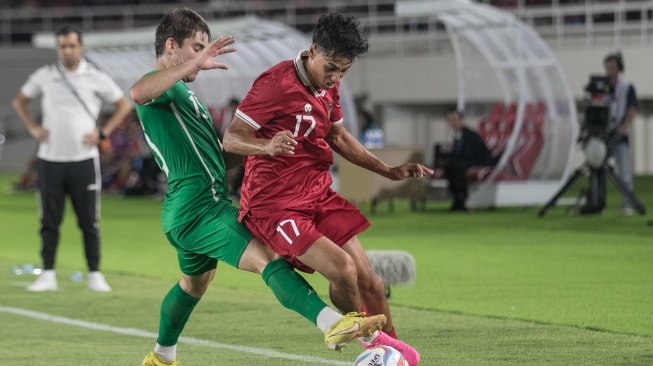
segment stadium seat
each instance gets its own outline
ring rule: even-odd
[[[525,109],[524,118],[514,152],[511,155],[506,166],[505,173],[498,177],[497,180],[527,180],[544,143],[543,128],[546,106],[542,101],[534,104],[526,104]]]
[[[495,160],[499,159],[505,148],[513,128],[516,111],[516,104],[512,103],[507,108],[502,102],[494,104],[489,114],[479,122],[479,134],[483,139]],[[480,166],[468,169],[466,175],[468,181],[473,182],[480,182],[485,180],[494,171],[494,167]]]
[[[505,146],[505,140],[502,138],[500,128],[504,113],[504,103],[496,103],[488,115],[480,121],[478,128],[479,134],[492,154],[495,158],[499,156]]]
[[[505,111],[500,122],[498,131],[499,141],[498,145],[495,147],[495,151],[492,151],[496,159],[504,152],[507,142],[510,137],[512,133],[515,122],[516,116],[516,111],[517,107],[516,103],[512,103]]]
[[[499,172],[495,178],[496,181],[520,181],[527,180],[544,143],[543,128],[546,106],[543,102],[529,103],[525,106],[523,121],[516,145],[503,171]],[[497,160],[505,148],[512,131],[516,117],[516,104],[514,103],[507,108],[497,124],[491,124],[492,119],[496,117],[499,108],[495,105],[490,113],[479,125],[479,129],[484,131],[483,138]],[[466,173],[469,182],[482,182],[493,173],[494,167],[472,167]],[[492,131],[489,126],[497,126],[498,130]]]

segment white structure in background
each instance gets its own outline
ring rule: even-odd
[[[282,23],[249,16],[208,22],[213,39],[221,35],[233,35],[237,42],[233,45],[237,52],[219,56],[219,61],[227,65],[229,70],[219,70],[203,71],[196,81],[188,85],[212,111],[218,113],[232,98],[243,99],[256,77],[265,70],[284,60],[294,59],[300,50],[309,48],[311,39],[297,30]],[[133,30],[92,32],[84,35],[85,53],[87,58],[109,74],[125,92],[143,75],[152,69],[155,61],[154,48],[155,26]],[[352,134],[358,136],[358,128],[353,97],[345,82],[340,85],[340,101],[345,117],[345,125]],[[54,48],[54,38],[52,33],[43,33],[33,36],[33,46],[43,48]]]
[[[478,183],[468,199],[468,207],[495,206],[542,205],[562,187],[573,167],[578,125],[575,101],[566,76],[555,55],[535,31],[512,15],[497,8],[464,0],[445,0],[441,1],[399,1],[396,10],[398,16],[430,15],[445,26],[454,51],[458,77],[458,108],[463,111],[468,103],[493,105],[492,110],[481,127],[489,130],[479,131],[494,151],[503,151],[494,170],[477,172]]]

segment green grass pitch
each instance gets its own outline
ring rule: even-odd
[[[407,203],[398,201],[392,213],[382,203],[373,216],[366,205],[361,206],[374,225],[359,237],[366,249],[395,249],[409,251],[417,261],[416,284],[393,288],[390,303],[399,336],[420,350],[423,366],[440,365],[530,365],[653,365],[653,228],[650,215],[623,217],[619,211],[619,194],[608,184],[608,204],[602,215],[578,216],[561,207],[551,208],[543,219],[536,215],[540,207],[481,210],[467,214],[449,214],[446,202],[429,202],[424,211],[411,211]],[[179,276],[175,254],[163,235],[160,224],[160,203],[150,198],[124,198],[106,195],[102,202],[103,271],[114,290],[110,293],[90,293],[83,282],[70,281],[71,273],[85,270],[80,234],[68,202],[57,261],[60,292],[33,295],[24,289],[34,276],[13,274],[12,265],[40,262],[36,201],[32,193],[8,194],[14,175],[0,175],[0,364],[12,366],[45,365],[139,365],[142,358],[154,346],[160,301]],[[350,365],[362,348],[353,343],[340,354],[325,349],[322,334],[307,321],[279,305],[258,276],[220,265],[216,279],[192,316],[177,352],[182,365]],[[637,196],[649,210],[653,210],[653,177],[636,178]],[[317,275],[305,275],[320,294],[327,300],[327,283]]]

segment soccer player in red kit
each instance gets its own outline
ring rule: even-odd
[[[371,154],[344,127],[338,92],[339,82],[358,56],[366,53],[368,46],[355,18],[337,14],[321,16],[315,29],[311,47],[299,53],[296,59],[282,62],[261,74],[239,106],[223,140],[225,151],[245,155],[245,176],[241,190],[240,216],[252,233],[300,269],[310,273],[317,271],[330,281],[330,301],[343,312],[360,312],[364,307],[372,314],[386,314],[387,322],[383,330],[360,342],[367,347],[384,344],[400,349],[412,366],[419,364],[419,355],[413,348],[397,340],[384,291],[383,282],[371,267],[366,254],[356,235],[371,225],[357,208],[332,190],[329,168],[333,163],[333,151],[355,164],[393,180],[425,176],[434,172],[418,163],[390,167]]]

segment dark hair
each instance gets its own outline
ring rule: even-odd
[[[155,44],[155,54],[157,57],[163,55],[165,51],[165,44],[168,38],[172,38],[181,47],[185,39],[190,38],[198,31],[207,34],[210,40],[211,33],[206,22],[199,14],[192,10],[187,8],[173,8],[163,18],[156,29]]]
[[[83,44],[82,38],[83,32],[79,27],[72,25],[64,25],[57,29],[58,30],[54,33],[56,37],[63,36],[74,33],[77,34],[80,44]]]
[[[234,97],[231,97],[228,103],[229,106],[233,106],[237,107],[241,102],[238,98]]]
[[[607,55],[605,57],[603,61],[605,63],[609,61],[614,61],[616,64],[619,72],[623,72],[625,68],[623,57],[621,53],[622,52],[615,52]]]
[[[317,50],[323,53],[328,57],[345,57],[353,62],[356,57],[360,57],[367,53],[368,47],[368,42],[364,36],[365,30],[361,30],[358,22],[355,17],[342,15],[337,13],[332,13],[320,17],[313,33],[312,42],[316,46]]]
[[[445,111],[444,115],[447,116],[452,113],[454,113],[458,114],[460,118],[463,118],[464,114],[462,111],[458,110],[457,106],[453,106],[445,109]]]

